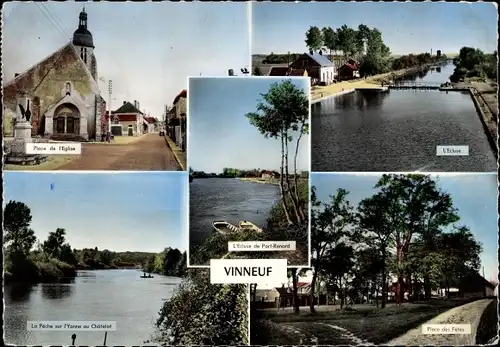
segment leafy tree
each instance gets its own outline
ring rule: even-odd
[[[337,32],[339,47],[342,51],[345,59],[354,54],[356,50],[356,33],[354,29],[350,28],[346,25],[342,25],[341,27],[337,29]]]
[[[255,76],[261,76],[263,75],[260,68],[257,65],[254,69],[253,74]]]
[[[392,235],[395,241],[396,255],[396,263],[398,275],[397,292],[399,302],[403,302],[404,286],[403,280],[405,261],[413,235],[433,232],[458,220],[455,209],[453,208],[451,196],[437,188],[437,184],[428,176],[417,174],[409,175],[383,175],[375,187],[380,189],[380,198],[384,200],[393,218]]]
[[[369,27],[363,24],[358,25],[358,29],[355,33],[355,45],[356,51],[359,56],[362,56],[365,52],[365,45],[369,39],[371,31]]]
[[[312,186],[311,191],[311,230],[311,261],[313,268],[313,276],[311,284],[311,301],[310,308],[311,314],[315,314],[314,301],[315,286],[318,276],[322,271],[323,265],[327,258],[327,252],[338,245],[349,234],[348,230],[354,221],[354,217],[353,208],[347,200],[348,191],[339,188],[334,196],[330,196],[330,203],[323,203],[317,199],[316,188]]]
[[[344,280],[345,276],[352,271],[354,264],[354,250],[352,246],[348,245],[344,242],[339,242],[326,251],[323,267],[323,272],[330,281],[338,290],[341,300],[340,307],[343,308],[345,301],[346,284]]]
[[[309,99],[305,92],[293,84],[291,80],[286,80],[279,83],[273,83],[268,92],[262,95],[263,101],[259,102],[256,108],[257,112],[246,113],[246,116],[253,125],[267,138],[281,139],[281,147],[280,186],[281,200],[286,219],[290,225],[294,224],[290,216],[289,211],[291,210],[295,217],[295,223],[301,224],[305,218],[305,214],[298,200],[298,192],[296,160],[298,155],[298,149],[302,135],[308,132]],[[294,139],[290,136],[292,131],[298,131],[299,135],[296,140],[296,148],[294,160],[294,169],[295,185],[291,188],[288,168],[288,143]],[[289,210],[289,202],[292,208]]]
[[[61,257],[60,256],[62,247],[65,241],[65,237],[66,233],[65,229],[61,228],[57,228],[55,232],[50,232],[47,240],[43,244],[43,251],[52,257],[57,258]]]
[[[29,228],[32,220],[31,209],[24,203],[11,200],[6,205],[4,209],[4,243],[9,252],[22,255],[27,255],[35,243],[37,241],[33,230]]]
[[[338,39],[336,31],[330,27],[326,27],[322,28],[322,33],[323,41],[325,48],[329,50],[330,54],[330,59],[334,59],[333,58],[332,52],[335,52],[338,48]]]
[[[248,344],[248,313],[247,286],[238,284],[230,285],[211,285],[208,271],[201,271],[191,272],[189,277],[183,282],[174,296],[164,303],[159,313],[159,317],[156,323],[157,331],[154,341],[163,345],[243,345]]]
[[[315,26],[311,26],[308,30],[305,35],[306,37],[305,41],[306,45],[310,51],[320,51],[324,45],[323,42],[323,38],[321,30],[317,27]]]

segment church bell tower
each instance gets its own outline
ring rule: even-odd
[[[93,38],[91,32],[87,29],[88,19],[87,14],[84,7],[79,15],[79,22],[78,29],[74,33],[73,37],[72,42],[80,56],[80,57],[87,66],[91,72],[95,80],[97,80],[97,70],[96,61],[93,50],[94,50]]]

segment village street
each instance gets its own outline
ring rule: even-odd
[[[72,161],[57,168],[57,170],[107,170],[130,171],[154,171],[159,170],[176,171],[181,169],[177,162],[173,153],[167,145],[163,136],[159,136],[158,133],[152,133],[144,135],[136,141],[125,145],[92,143],[84,143],[82,149],[82,154],[79,158]]]

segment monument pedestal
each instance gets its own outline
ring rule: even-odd
[[[30,123],[25,121],[21,121],[16,123],[14,127],[14,138],[11,143],[9,153],[7,153],[5,162],[7,164],[30,165],[34,165],[39,164],[47,159],[47,155],[31,154],[26,154],[26,145],[33,142],[31,135],[32,127]]]

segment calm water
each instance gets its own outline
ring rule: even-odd
[[[452,172],[471,171],[496,171],[496,161],[470,95],[464,92],[443,92],[435,90],[392,90],[387,92],[371,91],[360,91],[332,98],[312,105],[312,171],[448,171]],[[440,84],[448,80],[454,69],[454,65],[448,65],[441,68],[439,72],[435,70],[406,78],[400,82]],[[469,145],[469,156],[436,156],[437,145]]]
[[[190,218],[190,245],[200,245],[205,239],[213,234],[212,222],[216,220],[224,220],[236,224],[242,220],[249,220],[260,227],[264,227],[270,211],[274,203],[278,198],[278,187],[274,185],[257,183],[246,182],[235,179],[215,178],[208,179],[195,179],[189,184],[190,196],[190,206],[189,210]]]
[[[78,271],[78,275],[71,284],[38,284],[29,290],[7,285],[5,289],[5,337],[6,343],[18,345],[71,345],[71,334],[76,333],[75,345],[103,345],[104,332],[54,331],[27,331],[27,321],[116,321],[117,330],[108,332],[107,345],[143,345],[154,331],[154,324],[164,299],[169,299],[182,279],[157,275],[150,279],[140,279],[141,272],[134,270],[102,270],[98,271]]]

